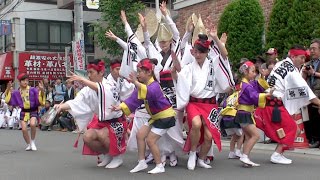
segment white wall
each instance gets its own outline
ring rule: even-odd
[[[8,14],[2,19],[7,20],[13,20],[13,25],[16,48],[17,51],[25,51],[25,19],[51,20],[54,21],[65,21],[72,22],[72,10],[62,9],[57,9],[57,5],[37,3],[24,2],[15,8],[14,12]],[[100,12],[84,11],[84,21],[89,23],[95,20],[100,18]],[[10,5],[2,10],[10,9]],[[16,2],[12,3],[16,5]]]

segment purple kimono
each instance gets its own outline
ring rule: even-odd
[[[45,104],[45,97],[41,97],[37,88],[31,87],[28,86],[29,90],[29,96],[26,96],[25,100],[22,99],[21,93],[19,90],[15,90],[11,93],[7,94],[5,99],[7,103],[12,106],[15,107],[17,106],[21,108],[20,119],[20,120],[27,121],[32,117],[38,117],[38,107]],[[30,101],[30,107],[25,107],[24,100],[25,102]]]
[[[269,87],[267,82],[264,79],[260,78],[257,80],[255,80],[248,82],[248,80],[244,78],[241,83],[241,88],[238,100],[239,106],[238,104],[237,111],[238,109],[237,114],[235,118],[235,122],[239,123],[248,124],[255,124],[255,123],[252,117],[252,111],[253,113],[255,107],[260,107],[264,108],[266,104],[266,93],[262,93]]]
[[[147,111],[151,117],[149,124],[157,128],[166,129],[175,126],[175,112],[172,107],[169,101],[165,96],[162,91],[159,83],[152,78],[151,78],[147,85],[141,83],[141,88],[139,89],[136,88],[129,98],[128,98],[122,103],[120,105],[125,114],[128,115],[135,111],[138,107],[144,103]]]

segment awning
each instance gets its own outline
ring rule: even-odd
[[[12,80],[14,79],[13,64],[13,54],[12,52],[8,52],[0,55],[0,80]]]

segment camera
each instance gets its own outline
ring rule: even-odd
[[[305,68],[306,70],[310,70],[312,66],[310,65],[306,65]]]

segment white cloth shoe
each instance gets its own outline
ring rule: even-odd
[[[228,157],[228,159],[237,159],[240,157],[236,156],[235,152],[230,151]]]
[[[28,144],[25,150],[27,151],[31,151],[31,146],[32,145]]]
[[[189,157],[187,167],[189,170],[194,170],[196,165],[196,158],[197,160],[196,152],[194,152],[190,151],[189,153]]]
[[[256,163],[255,163],[250,160],[247,155],[243,155],[240,159],[241,162],[245,165],[253,167],[258,167],[261,165]]]
[[[165,171],[165,169],[162,163],[158,164],[157,164],[155,168],[150,171],[148,171],[149,174],[153,174],[164,173]]]
[[[131,173],[135,173],[143,170],[148,168],[148,165],[145,160],[141,160],[139,161],[137,166],[134,166],[136,167],[129,172]]]
[[[106,154],[104,154],[102,158],[102,160],[98,165],[97,163],[97,167],[103,167],[110,163],[110,162],[112,158],[110,155]]]
[[[175,153],[171,153],[170,156],[169,160],[170,158],[170,165],[171,167],[175,167],[176,166],[178,161],[177,160],[177,155],[176,157]]]
[[[236,149],[234,153],[236,157],[241,158],[242,157],[242,153],[241,153],[240,149]]]
[[[120,166],[123,162],[122,156],[120,155],[113,157],[110,163],[105,166],[105,168],[110,169],[116,168]]]
[[[284,156],[276,152],[274,152],[271,157],[270,160],[271,162],[277,164],[281,164],[288,165],[292,163],[292,160],[290,160],[286,158],[284,158]]]
[[[33,151],[37,151],[37,148],[34,141],[31,141],[31,145],[30,143],[31,147],[32,152]]]
[[[282,158],[286,160],[287,161],[292,163],[292,160],[287,158],[282,154],[281,153]]]
[[[152,153],[151,153],[146,157],[145,161],[147,164],[152,162],[151,161],[155,160],[154,159]]]
[[[198,158],[197,163],[198,166],[204,168],[208,169],[212,168],[212,167],[204,162],[204,160]]]

